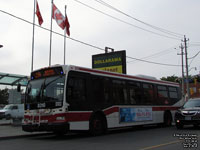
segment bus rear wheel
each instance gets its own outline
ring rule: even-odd
[[[107,128],[106,126],[106,122],[104,118],[100,115],[96,115],[91,119],[90,124],[90,133],[94,136],[96,136],[101,135],[105,133]]]
[[[168,127],[172,125],[172,117],[170,112],[165,112],[164,117],[164,124],[163,122],[164,126],[164,127]]]

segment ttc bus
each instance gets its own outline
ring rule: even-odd
[[[87,130],[94,135],[97,135],[105,133],[107,129],[141,125],[158,124],[162,124],[166,126],[170,126],[172,122],[175,111],[179,106],[181,99],[179,84],[170,82],[147,78],[116,73],[103,71],[68,65],[57,65],[31,72],[31,77],[26,89],[25,98],[25,106],[24,121],[22,125],[22,129],[27,132],[44,131],[49,131],[58,134],[64,134],[69,131],[78,130]]]

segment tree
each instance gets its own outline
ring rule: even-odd
[[[161,80],[175,82],[182,83],[182,77],[179,77],[174,75],[172,76],[162,77]],[[188,78],[189,83],[191,83],[200,82],[200,76],[199,75],[193,76],[189,75]],[[186,83],[186,78],[185,76],[184,83]]]
[[[161,80],[173,82],[180,82],[181,80],[181,78],[177,76],[173,75],[173,76],[162,77]]]
[[[8,88],[4,89],[0,89],[0,104],[8,104],[8,96],[9,98]]]

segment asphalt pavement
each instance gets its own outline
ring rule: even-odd
[[[11,120],[13,119],[9,120],[3,119],[1,120],[0,121],[0,140],[3,139],[15,138],[19,137],[32,136],[44,134],[47,134],[47,132],[33,132],[35,133],[25,132],[23,131],[21,125],[21,120]]]

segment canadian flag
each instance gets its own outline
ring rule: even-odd
[[[69,37],[70,35],[70,29],[69,31],[70,26],[67,16],[66,16],[65,20],[66,32]]]
[[[66,15],[66,19],[55,5],[54,3],[53,6],[53,13],[52,18],[56,20],[57,24],[64,30],[66,26],[66,32],[69,37],[70,35],[70,30],[69,32],[70,25],[67,17]]]
[[[65,18],[59,10],[60,9],[56,9],[58,8],[53,4],[53,14],[52,18],[56,20],[57,24],[64,30],[65,26]]]
[[[43,21],[43,19],[40,12],[39,6],[37,0],[36,2],[36,14],[38,18],[39,25],[42,25]]]

